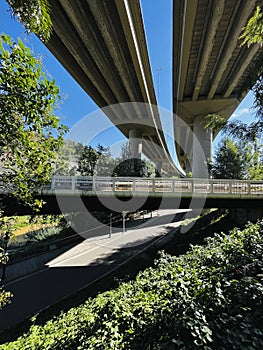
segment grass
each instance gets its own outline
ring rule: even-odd
[[[14,236],[19,236],[24,235],[30,232],[36,231],[42,229],[52,227],[56,227],[57,225],[53,223],[54,224],[48,223],[50,224],[46,224],[42,223],[44,224],[35,224],[24,226],[19,228],[14,231]]]
[[[58,225],[62,217],[61,215],[59,216],[54,216],[50,215],[46,216],[38,216],[34,217],[27,215],[23,216],[14,216],[9,218],[12,219],[13,224],[12,222],[11,231],[13,232],[14,236],[18,236],[28,234],[26,233],[30,232]]]

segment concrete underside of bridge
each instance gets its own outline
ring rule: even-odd
[[[50,41],[46,44],[48,48],[72,76],[109,118],[118,129],[128,138],[131,131],[139,128],[142,140],[142,152],[154,163],[162,161],[164,169],[173,169],[175,174],[180,174],[170,156],[162,128],[156,98],[149,58],[140,4],[140,0],[117,0],[113,1],[105,0],[49,0],[51,8],[51,17],[53,25],[53,31]]]
[[[53,24],[53,32],[47,47],[100,108],[115,105],[104,112],[127,138],[131,130],[140,129],[143,153],[156,164],[162,164],[163,169],[172,170],[178,175],[182,174],[171,158],[162,128],[158,107],[151,107],[157,105],[145,34],[141,9],[139,0],[49,0],[51,7],[51,16]],[[240,45],[239,37],[248,20],[261,0],[173,0],[173,111],[185,124],[181,125],[175,117],[174,124],[174,131],[177,153],[181,166],[187,172],[192,170],[194,177],[206,177],[207,173],[206,168],[207,158],[211,158],[211,137],[215,137],[215,133],[204,130],[203,118],[209,114],[219,114],[227,120],[246,94],[246,84],[251,64],[263,54],[259,45],[253,45],[249,48]]]
[[[160,196],[158,197],[143,196],[137,197],[126,195],[125,197],[117,196],[116,197],[112,196],[111,197],[102,195],[98,196],[75,196],[69,195],[57,196],[41,196],[36,198],[44,200],[45,203],[41,209],[35,215],[54,214],[60,214],[82,212],[105,211],[103,212],[111,211],[122,212],[123,210],[131,212],[138,210],[149,209],[147,210],[170,209],[191,209],[214,208],[244,208],[255,212],[260,208],[262,215],[262,198],[258,197],[253,199],[227,198],[183,197],[181,198]],[[34,213],[30,207],[19,204],[14,198],[8,197],[2,198],[3,210],[5,215],[33,215]]]
[[[185,124],[175,121],[174,128],[177,152],[181,165],[187,173],[192,170],[194,177],[204,177],[206,173],[203,169],[207,158],[211,158],[211,131],[204,130],[204,117],[210,114],[219,114],[227,120],[231,115],[244,97],[248,88],[247,82],[253,62],[263,56],[261,46],[255,44],[249,47],[241,45],[240,35],[248,20],[253,14],[257,5],[262,4],[262,1],[254,0],[247,1],[239,0],[190,0],[186,1],[173,0],[173,111]],[[196,150],[197,140],[203,150],[203,154]],[[194,142],[193,133],[198,138]],[[216,136],[215,132],[212,136]]]

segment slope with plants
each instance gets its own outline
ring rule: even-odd
[[[89,299],[83,304],[47,322],[44,326],[33,325],[28,333],[13,342],[2,345],[0,349],[140,349],[234,349],[255,350],[263,347],[263,315],[262,311],[263,287],[262,283],[263,271],[263,221],[256,224],[250,224],[242,231],[235,229],[228,234],[217,234],[212,238],[208,238],[205,246],[192,246],[189,252],[178,257],[172,256],[162,252],[154,267],[149,268],[139,273],[135,281],[121,283],[117,289],[102,293],[93,299]]]

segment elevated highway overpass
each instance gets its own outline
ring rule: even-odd
[[[175,136],[178,157],[182,166],[186,172],[193,171],[195,177],[203,177],[204,161],[207,159],[201,159],[195,143],[199,140],[207,158],[211,158],[211,152],[212,138],[216,136],[211,130],[204,130],[204,117],[209,114],[219,114],[227,120],[247,93],[247,83],[250,73],[251,64],[258,60],[263,61],[263,55],[262,46],[255,44],[249,47],[241,45],[242,40],[239,38],[245,25],[253,14],[257,5],[262,5],[262,1],[254,0],[245,1],[241,0],[173,0],[173,110],[189,127],[180,126],[180,122],[174,124]],[[197,141],[193,139],[193,133],[197,137]]]
[[[50,40],[46,44],[48,48],[100,108],[116,105],[111,108],[106,108],[105,112],[109,118],[130,141],[131,157],[140,157],[143,147],[143,153],[156,164],[161,160],[165,169],[173,169],[176,174],[180,173],[175,166],[170,156],[162,128],[156,99],[148,53],[141,8],[139,0],[49,0],[51,7],[51,17],[53,25],[53,32]]]
[[[158,107],[154,107],[157,103],[148,53],[142,14],[139,0],[50,0],[53,33],[47,46],[78,83],[90,96],[100,108],[115,105],[106,109],[108,117],[130,141],[131,157],[140,157],[143,147],[143,153],[156,164],[162,164],[164,169],[172,169],[177,174],[182,175],[181,171],[175,166],[171,158],[162,128]],[[173,0],[173,113],[186,123],[182,126],[176,116],[174,122],[174,133],[178,157],[181,165],[185,172],[192,171],[195,177],[206,177],[204,164],[211,155],[212,140],[214,136],[211,130],[205,130],[203,124],[204,116],[215,113],[220,114],[227,120],[245,95],[246,87],[244,83],[249,75],[249,67],[255,61],[262,57],[262,50],[257,44],[248,48],[240,45],[239,36],[243,28],[261,0]],[[199,142],[204,152],[202,156],[198,146]],[[129,109],[123,105],[130,102]]]

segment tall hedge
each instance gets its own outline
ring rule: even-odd
[[[263,271],[263,221],[254,225],[250,224],[242,231],[235,229],[228,234],[218,234],[208,239],[205,246],[192,246],[189,252],[178,257],[172,256],[162,252],[154,267],[139,273],[136,280],[120,284],[117,289],[100,294],[94,299],[89,299],[83,304],[49,321],[43,326],[33,325],[29,332],[13,342],[2,345],[0,349],[86,349],[186,349],[255,350],[263,348],[263,287],[262,283]]]

